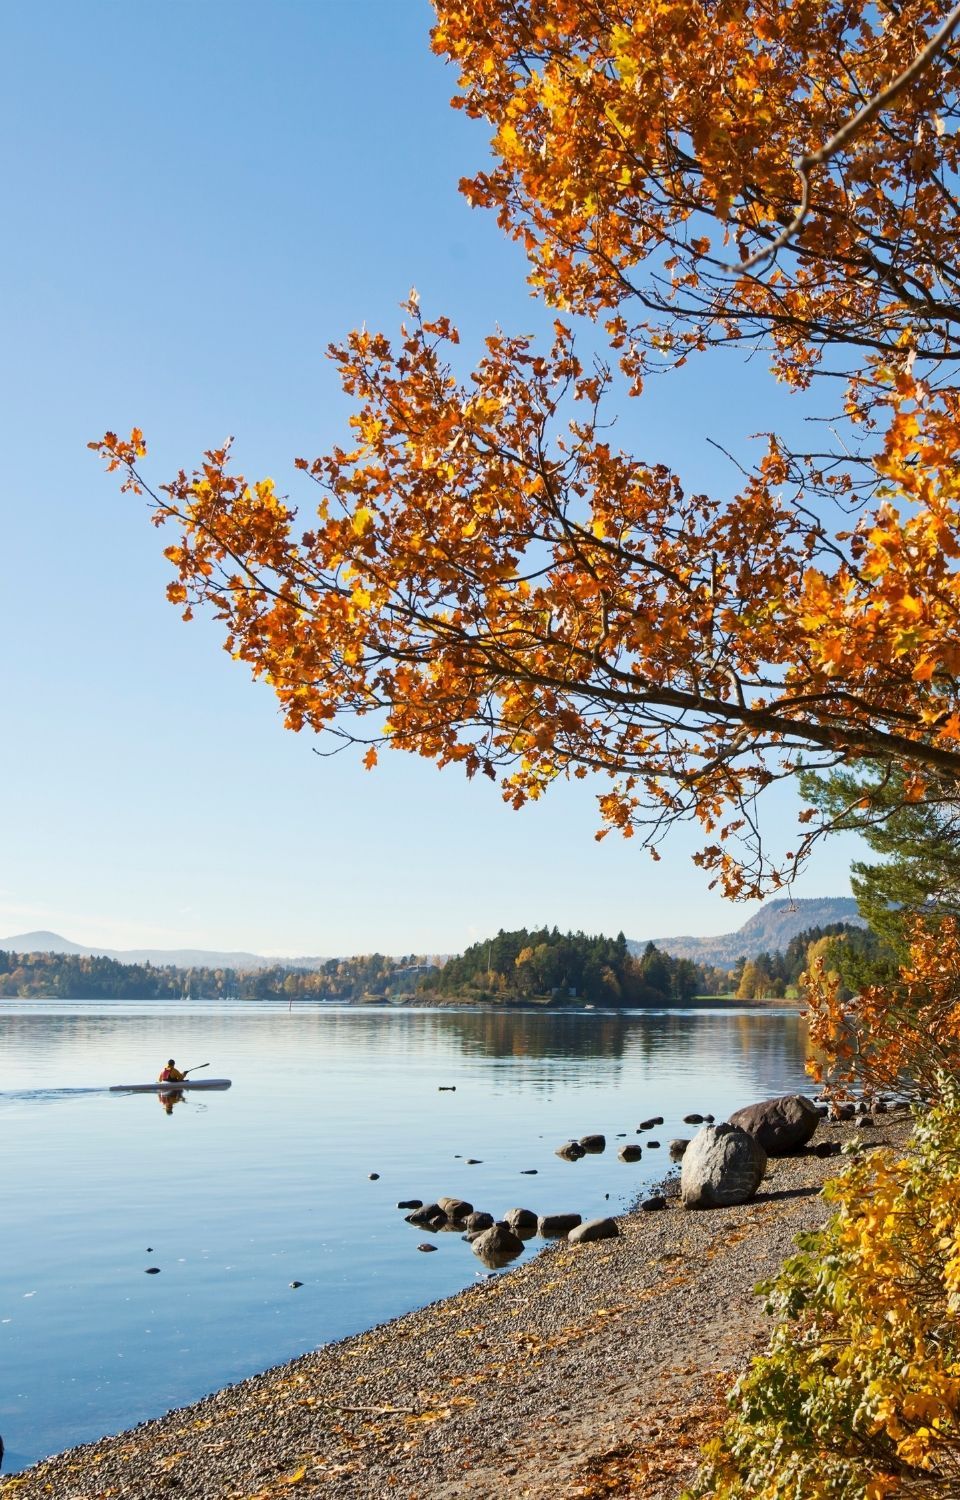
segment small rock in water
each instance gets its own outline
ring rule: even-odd
[[[153,1253],[153,1247],[146,1247],[146,1253]]]
[[[404,1209],[415,1210],[421,1208],[423,1204],[422,1200],[415,1199],[399,1201],[396,1206],[399,1209]]]
[[[156,1267],[146,1267],[145,1270],[145,1274],[153,1275],[156,1274],[160,1274],[160,1268]]]
[[[438,1086],[438,1091],[448,1091],[452,1092],[456,1091],[456,1086]],[[435,1247],[429,1245],[428,1249],[434,1249]]]
[[[417,1247],[418,1251],[425,1253],[434,1252],[438,1247],[429,1243],[420,1243]]]
[[[292,1289],[300,1288],[303,1284],[300,1280],[294,1280],[289,1283],[289,1287]]]
[[[691,1124],[700,1124],[705,1123],[705,1118],[702,1114],[696,1113],[691,1113],[683,1117],[684,1123]]]
[[[664,1123],[663,1117],[652,1117],[642,1122],[638,1128],[639,1131],[647,1130]]]
[[[368,1175],[368,1180],[374,1181],[379,1179],[380,1173],[373,1172]]]
[[[648,1139],[645,1143],[648,1148],[659,1148],[661,1144],[659,1140],[653,1139]]]
[[[482,1159],[465,1158],[465,1165],[471,1165],[482,1164]]]
[[[565,1160],[570,1161],[577,1161],[586,1155],[585,1151],[578,1141],[570,1140],[556,1150],[555,1154]]]
[[[620,1147],[618,1154],[619,1159],[624,1162],[635,1162],[640,1160],[642,1156],[642,1150],[641,1145],[630,1143]]]
[[[520,1175],[538,1175],[538,1169],[521,1169]]]

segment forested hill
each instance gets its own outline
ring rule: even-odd
[[[687,960],[671,958],[650,946],[642,955],[633,956],[622,933],[615,938],[545,929],[501,931],[493,938],[478,943],[421,979],[421,992],[459,1001],[482,1003],[523,1003],[530,1000],[559,1002],[578,1001],[603,1006],[654,1006],[688,1003],[697,993],[714,993],[718,984],[725,984],[725,979]]]
[[[677,958],[686,958],[700,964],[730,967],[741,957],[753,958],[761,954],[786,950],[792,939],[815,928],[826,928],[840,923],[860,927],[866,926],[854,899],[849,897],[807,899],[781,899],[769,901],[736,931],[711,937],[685,936],[637,940],[629,939],[628,946],[632,954],[642,954],[650,940],[663,952]]]

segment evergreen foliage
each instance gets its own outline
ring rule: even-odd
[[[559,1001],[572,998],[606,1006],[638,1006],[688,1003],[697,993],[704,993],[705,975],[698,965],[687,959],[673,959],[649,943],[640,958],[632,957],[623,933],[614,938],[560,932],[554,929],[499,931],[495,938],[476,943],[426,979],[424,988],[447,997],[508,1002],[550,999]]]
[[[936,922],[944,916],[960,916],[960,809],[955,784],[928,779],[920,799],[910,802],[905,797],[906,774],[889,768],[882,771],[861,765],[849,770],[838,770],[825,777],[810,775],[803,779],[801,791],[837,829],[858,832],[880,861],[854,861],[851,870],[851,884],[861,914],[886,947],[888,963],[884,978],[896,975],[896,961],[906,958],[915,916]]]

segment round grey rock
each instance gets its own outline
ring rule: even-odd
[[[714,1126],[704,1126],[691,1141],[682,1159],[680,1191],[683,1205],[688,1208],[704,1208],[723,1207],[747,1201],[756,1193],[765,1171],[768,1156],[752,1134],[731,1123],[722,1123]]]

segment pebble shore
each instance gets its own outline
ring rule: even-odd
[[[818,1190],[842,1163],[807,1154],[773,1161],[755,1199],[740,1206],[693,1213],[671,1198],[665,1210],[622,1215],[619,1238],[579,1246],[560,1241],[530,1261],[415,1312],[297,1359],[118,1435],[62,1453],[0,1483],[0,1500],[173,1500],[295,1500],[319,1495],[334,1500],[375,1500],[396,1495],[411,1500],[485,1500],[502,1492],[544,1500],[618,1495],[673,1500],[695,1471],[700,1443],[724,1419],[723,1394],[750,1356],[765,1346],[769,1324],[753,1287],[776,1272],[800,1232],[823,1223],[829,1211]],[[903,1146],[910,1134],[910,1118],[888,1114],[868,1136],[850,1124],[822,1124],[815,1142],[860,1140],[872,1149]]]

